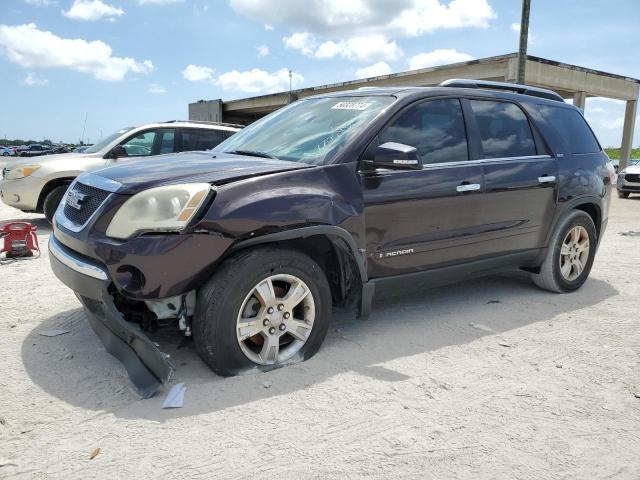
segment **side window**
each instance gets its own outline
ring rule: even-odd
[[[570,108],[555,107],[546,105],[539,105],[539,111],[552,128],[561,138],[566,144],[572,154],[596,153],[600,151],[600,147],[595,137],[580,113]]]
[[[224,130],[209,130],[183,129],[182,132],[183,151],[194,151],[209,150],[221,143],[226,138]]]
[[[137,157],[171,153],[175,151],[174,149],[175,129],[160,129],[143,132],[127,139],[121,145],[125,150],[128,157]]]
[[[175,152],[174,145],[175,136],[174,132],[176,131],[172,130],[162,130],[158,131],[158,135],[162,136],[161,137],[159,143],[158,141],[159,149],[158,154],[166,154]]]
[[[382,133],[379,137],[380,143],[395,142],[412,146],[417,149],[423,164],[463,161],[468,160],[467,138],[462,110],[459,100],[455,99],[443,99],[426,101],[410,107],[399,115]]]
[[[126,140],[122,145],[124,149],[129,157],[146,156],[152,155],[153,146],[157,132],[155,131],[147,131],[139,134]]]
[[[478,100],[471,100],[470,103],[479,129],[480,137],[484,158],[496,158],[530,156],[537,154],[532,132],[527,118],[521,109],[513,103]]]

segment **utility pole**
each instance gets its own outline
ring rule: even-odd
[[[289,79],[289,99],[288,103],[291,103],[292,101],[292,70],[290,69],[288,69]]]
[[[525,70],[527,54],[528,33],[530,10],[530,0],[523,0],[522,5],[522,10],[520,30],[519,48],[518,55],[518,61],[517,84],[525,84]]]
[[[81,143],[84,144],[84,139],[86,127],[87,120],[88,114],[88,112],[86,112],[84,121],[83,130],[82,134]]]

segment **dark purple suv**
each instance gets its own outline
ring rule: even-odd
[[[259,120],[210,151],[182,153],[109,168],[77,177],[56,213],[54,234],[50,240],[50,259],[55,275],[78,294],[93,328],[110,352],[122,361],[143,396],[152,395],[174,370],[164,354],[141,332],[157,325],[171,325],[193,338],[200,357],[217,373],[230,376],[249,369],[266,370],[307,359],[317,352],[326,334],[333,307],[352,307],[367,317],[376,286],[392,282],[412,282],[418,277],[439,283],[503,269],[520,269],[530,272],[536,284],[553,292],[570,292],[585,283],[607,222],[612,177],[607,158],[579,110],[567,104],[554,92],[521,85],[451,80],[441,87],[368,89],[323,95],[300,100]]]

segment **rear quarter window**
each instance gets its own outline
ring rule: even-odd
[[[538,105],[540,113],[549,125],[561,139],[570,153],[575,154],[584,154],[600,152],[601,148],[597,140],[582,115],[577,111],[571,108],[556,107],[547,105]]]

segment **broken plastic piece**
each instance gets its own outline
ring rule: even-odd
[[[163,409],[172,408],[182,408],[184,401],[184,395],[186,390],[186,386],[182,383],[178,383],[172,387],[164,401],[162,407]]]

